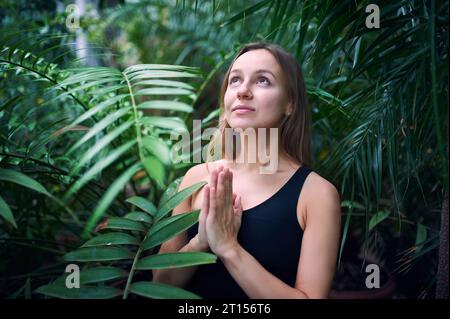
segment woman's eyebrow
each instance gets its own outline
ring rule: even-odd
[[[270,71],[265,69],[260,69],[255,71],[256,75],[258,73],[267,73],[271,74],[276,80],[276,76]],[[242,70],[240,69],[233,69],[230,73],[230,74],[233,73],[242,73]]]

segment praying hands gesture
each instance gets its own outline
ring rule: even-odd
[[[228,252],[233,250],[238,244],[237,239],[237,235],[241,225],[242,213],[242,208],[241,197],[233,193],[232,188],[232,172],[226,168],[220,167],[219,169],[212,172],[210,182],[204,189],[203,203],[199,217],[199,224],[197,238],[198,248],[205,251],[209,248],[219,257],[223,256]]]

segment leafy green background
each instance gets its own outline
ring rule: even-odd
[[[441,219],[448,215],[448,1],[297,1],[293,0],[233,1],[85,1],[86,7],[79,20],[80,28],[73,30],[65,26],[72,12],[66,10],[71,1],[33,1],[3,0],[0,9],[0,216],[0,296],[4,298],[81,297],[101,298],[139,296],[155,298],[195,297],[188,292],[150,282],[150,268],[214,262],[214,255],[153,257],[159,244],[195,222],[195,211],[180,221],[169,218],[170,209],[190,192],[176,194],[180,178],[193,163],[173,163],[169,155],[174,145],[169,134],[175,130],[192,130],[192,120],[201,119],[203,129],[217,125],[218,91],[224,73],[240,44],[255,41],[275,42],[293,54],[303,68],[313,120],[313,168],[338,187],[342,200],[343,226],[338,272],[333,286],[335,290],[358,289],[365,277],[365,260],[374,260],[395,277],[398,284],[393,298],[434,298],[438,280],[439,251]],[[77,292],[61,289],[65,266],[72,261],[82,265],[82,289]],[[365,26],[366,6],[375,2],[381,10],[380,29],[369,29]],[[88,41],[82,46],[75,44],[83,39]]]

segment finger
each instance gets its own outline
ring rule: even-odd
[[[222,165],[218,170],[213,170],[213,171],[210,178],[210,187],[213,188],[217,189],[217,183],[218,173],[223,170],[223,169]]]
[[[218,179],[218,175],[222,172],[224,172],[225,168],[222,166],[220,166],[217,173],[217,177]],[[218,180],[216,180],[216,185],[217,185],[218,184]],[[216,186],[216,190],[217,190],[217,186]]]
[[[216,205],[216,191],[215,187],[211,187],[209,191],[209,209],[208,214],[213,218],[215,217]]]
[[[242,211],[243,209],[242,202],[242,198],[243,197],[239,196],[237,202],[237,204],[238,208]]]
[[[243,209],[240,195],[237,199],[237,203],[235,211],[234,211],[236,215],[240,218],[242,217]]]
[[[210,189],[216,188],[217,180],[217,171],[215,170],[214,169],[211,173],[210,179],[209,181],[209,185]]]
[[[229,199],[230,204],[232,205],[233,203],[233,174],[231,170],[228,170],[228,188],[227,192]]]
[[[228,169],[225,168],[223,171],[222,181],[222,197],[225,202],[224,201],[225,206],[227,204],[228,196]]]
[[[238,208],[240,206],[241,202],[241,196],[239,195],[237,195],[235,200],[234,207]]]
[[[223,204],[222,202],[224,199],[224,190],[225,184],[224,186],[225,180],[225,174],[227,173],[221,172],[218,174],[217,191],[216,196],[218,201],[220,201],[222,205]]]
[[[224,195],[227,207],[228,205],[232,205],[232,198],[231,179],[231,171],[228,169],[227,168],[225,173],[224,180]]]
[[[228,208],[232,207],[232,197],[233,197],[231,185],[231,172],[228,168],[224,171],[223,182],[223,201],[225,209],[226,209],[225,212],[229,213],[232,215],[233,210]]]
[[[233,207],[237,206],[236,205],[236,202],[237,194],[235,193],[233,193]]]
[[[206,217],[208,213],[209,205],[209,186],[207,185],[205,185],[204,190],[203,201],[200,215],[202,216],[200,217]]]

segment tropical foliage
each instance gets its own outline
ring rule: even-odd
[[[175,163],[171,155],[175,149],[170,133],[191,131],[193,119],[201,119],[203,127],[216,125],[219,87],[224,71],[240,44],[255,41],[275,42],[291,52],[301,64],[305,75],[313,121],[314,169],[334,183],[342,194],[343,230],[339,259],[342,272],[354,253],[378,262],[395,275],[399,285],[397,297],[428,298],[434,295],[440,239],[439,232],[443,204],[448,198],[447,140],[448,121],[448,2],[408,1],[298,1],[294,0],[226,1],[153,1],[108,2],[87,6],[77,33],[67,27],[69,1],[6,1],[0,12],[2,31],[0,39],[0,245],[0,290],[3,297],[43,297],[90,298],[127,297],[130,293],[153,298],[196,296],[189,292],[151,282],[150,269],[176,267],[214,262],[216,256],[208,254],[185,254],[155,255],[160,243],[195,224],[198,212],[188,212],[177,217],[170,217],[170,210],[204,184],[178,192],[179,179],[193,163]],[[65,289],[65,264],[81,265],[81,289]],[[380,28],[369,29],[366,25],[368,3],[376,3],[380,9]],[[75,43],[84,37],[92,43],[82,49]]]

